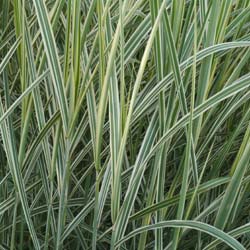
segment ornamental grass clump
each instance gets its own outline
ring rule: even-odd
[[[250,0],[244,0],[25,0],[2,0],[0,4],[0,250],[68,250],[72,249],[175,250],[250,249],[250,224],[249,220],[250,194]]]

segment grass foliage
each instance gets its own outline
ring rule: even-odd
[[[250,0],[45,0],[0,0],[0,250],[99,249],[141,250],[145,249],[168,250],[250,249],[250,122]]]

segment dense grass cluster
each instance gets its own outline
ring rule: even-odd
[[[141,250],[145,249],[166,250],[177,250],[250,249],[250,54],[250,0],[0,0],[0,250],[63,250],[100,249]]]

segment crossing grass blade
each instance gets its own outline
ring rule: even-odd
[[[175,220],[177,221],[165,221],[152,225],[139,228],[129,234],[118,242],[117,245],[118,246],[123,242],[127,240],[131,237],[144,231],[151,230],[158,228],[171,227],[187,227],[193,229],[199,230],[208,234],[222,241],[227,244],[227,245],[233,249],[238,250],[244,250],[245,248],[236,240],[232,237],[220,230],[214,227],[204,223],[192,221],[184,221],[186,220],[181,221]]]

